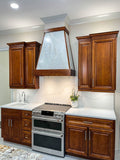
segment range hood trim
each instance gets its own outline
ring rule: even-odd
[[[49,70],[35,70],[34,73],[36,76],[75,76],[75,70],[65,69],[52,69],[54,70],[51,69]]]
[[[43,44],[45,36],[45,34],[51,32],[64,31],[65,44],[66,46],[67,56],[69,69],[38,69],[40,70],[36,69],[35,68],[34,75],[37,76],[75,76],[75,70],[71,69],[70,68],[70,64],[68,51],[67,42],[66,35],[67,33],[69,37],[69,32],[66,27],[59,27],[55,28],[47,29],[44,31],[44,34],[41,47],[40,46],[40,51],[39,56],[37,61],[37,65],[40,57],[41,51]],[[74,65],[74,61],[73,64],[73,66],[75,69]],[[72,55],[72,59],[73,61],[73,57]],[[70,39],[69,42],[70,44]]]

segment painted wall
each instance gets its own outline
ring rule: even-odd
[[[12,102],[11,101],[11,90],[9,88],[9,55],[8,51],[0,51],[0,106],[4,104]],[[1,113],[0,115],[0,120],[1,118]]]
[[[77,76],[75,77],[40,77],[40,89],[36,90],[25,90],[26,96],[26,100],[29,102],[33,101],[34,102],[48,102],[61,103],[65,103],[70,104],[70,100],[69,98],[73,88],[77,88],[78,81],[77,80]],[[82,24],[78,25],[70,26],[70,38],[73,55],[76,71],[77,74],[78,66],[78,43],[76,37],[77,36],[82,36],[87,35],[92,33],[103,32],[118,30],[120,31],[120,19],[115,19],[117,20],[112,20],[100,22],[95,22],[87,24]],[[115,101],[115,94],[111,93],[86,92],[80,92],[79,105],[81,107],[105,108],[109,109],[114,108]],[[22,33],[1,35],[0,38],[0,48],[2,47],[6,47],[6,43],[8,42],[25,41],[34,41],[42,42],[43,36],[43,32],[44,31],[40,30],[38,31]],[[120,44],[120,34],[118,35],[117,56],[117,88],[116,92],[119,96],[120,86]],[[22,92],[24,90],[12,90],[12,101],[16,101],[18,92]],[[117,118],[117,122],[116,127],[117,128],[116,137],[120,137],[118,132],[119,130],[118,126],[119,122],[119,118]],[[119,106],[120,102],[117,102],[117,107],[115,107],[116,111]],[[118,148],[118,143],[116,143],[116,148]],[[120,114],[117,114],[117,117],[119,117]],[[120,100],[117,97],[118,101]],[[118,140],[115,141],[118,142]]]

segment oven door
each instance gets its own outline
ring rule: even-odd
[[[42,117],[34,117],[33,115],[32,120],[32,129],[34,130],[38,130],[49,131],[57,133],[62,133],[60,132],[64,133],[64,120],[56,119],[45,117],[46,118]]]
[[[33,129],[32,134],[32,149],[38,151],[39,151],[50,154],[59,156],[64,157],[64,134],[58,134],[41,131],[34,131]]]

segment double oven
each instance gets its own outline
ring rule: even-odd
[[[41,151],[42,152],[59,156],[64,157],[64,113],[49,111],[44,111],[45,110],[39,112],[33,112],[32,117],[32,149],[37,151]]]

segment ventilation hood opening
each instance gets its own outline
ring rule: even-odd
[[[44,36],[42,46],[40,52],[39,58],[38,59],[37,66],[35,71],[35,75],[40,76],[73,76],[75,75],[75,71],[74,66],[72,54],[70,45],[69,36],[69,31],[64,27],[61,27],[57,28],[49,29],[44,32]]]

